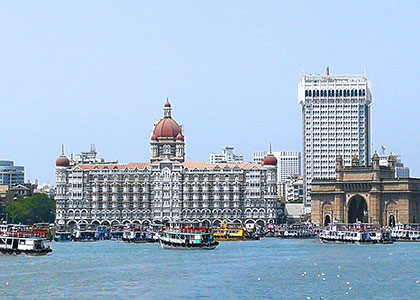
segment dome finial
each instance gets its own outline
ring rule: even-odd
[[[269,145],[270,149],[270,153],[272,153],[272,145],[270,141],[270,147]]]
[[[171,116],[171,105],[169,101],[169,99],[167,96],[167,100],[165,104],[164,105],[164,117],[166,118],[170,118]]]
[[[61,147],[61,155],[64,156],[64,144],[62,144]]]

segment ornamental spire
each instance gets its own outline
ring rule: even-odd
[[[169,99],[167,96],[167,100],[165,104],[164,105],[164,118],[171,118],[171,105],[169,101]]]

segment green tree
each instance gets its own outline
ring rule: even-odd
[[[54,201],[50,199],[47,195],[43,194],[35,194],[34,196],[25,198],[21,198],[14,202],[10,204],[6,207],[6,211],[9,215],[9,219],[13,222],[18,222],[30,225],[36,223],[46,222],[50,223],[54,222],[55,218],[55,205]]]

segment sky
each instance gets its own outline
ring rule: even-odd
[[[55,184],[55,162],[64,143],[66,154],[84,152],[94,143],[101,158],[123,162],[147,162],[149,158],[149,142],[154,120],[162,118],[162,106],[168,96],[172,104],[174,118],[184,127],[187,160],[208,161],[210,152],[219,152],[222,146],[229,144],[251,161],[253,152],[268,150],[270,141],[275,151],[301,151],[301,113],[297,98],[297,86],[303,72],[325,74],[328,65],[332,75],[366,73],[373,86],[372,121],[372,149],[380,150],[381,146],[401,156],[413,176],[420,176],[420,157],[418,147],[420,136],[420,91],[418,79],[420,67],[420,1],[232,1],[2,1],[0,5],[0,101],[1,106],[0,159],[14,160],[16,164],[25,166],[26,178]]]

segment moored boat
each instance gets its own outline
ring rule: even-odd
[[[413,224],[415,223],[409,224],[400,224],[402,223],[398,224],[392,228],[391,233],[392,239],[398,242],[420,242],[420,224]]]
[[[73,235],[72,237],[73,241],[80,242],[93,242],[98,240],[96,232],[96,229],[88,226],[89,225],[83,224],[79,224],[77,228],[74,230]]]
[[[345,224],[333,223],[324,228],[319,234],[319,238],[322,243],[349,243],[372,244],[393,244],[390,233],[387,231],[383,231],[377,228],[371,224],[361,223]]]
[[[159,242],[162,249],[171,250],[214,250],[220,243],[214,239],[212,230],[208,228],[199,227],[197,223],[175,223],[159,234]]]
[[[257,234],[249,233],[245,228],[241,226],[229,225],[225,222],[222,222],[219,227],[215,228],[213,231],[214,239],[217,241],[234,241],[255,240],[259,240],[259,236]]]
[[[122,239],[124,242],[135,243],[144,243],[151,242],[151,236],[147,231],[141,230],[140,226],[138,225],[132,225],[124,230]]]
[[[54,239],[55,242],[67,242],[72,241],[72,234],[70,230],[65,226],[58,226],[55,232]]]

